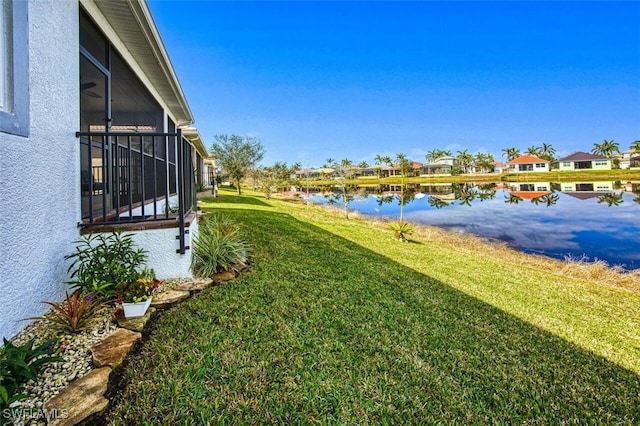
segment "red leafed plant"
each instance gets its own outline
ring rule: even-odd
[[[29,319],[36,319],[48,322],[52,328],[63,332],[72,333],[76,333],[86,329],[96,314],[101,305],[93,296],[84,296],[76,291],[70,296],[66,292],[66,299],[60,303],[50,302],[41,302],[48,304],[53,308],[53,312],[48,315],[40,317],[33,317]]]

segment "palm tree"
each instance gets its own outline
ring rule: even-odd
[[[486,173],[494,170],[494,158],[492,154],[478,152],[475,156],[474,162],[477,168],[479,168],[481,172]]]
[[[457,157],[459,161],[461,167],[464,173],[467,173],[468,167],[473,164],[474,159],[473,155],[470,154],[467,149],[466,149],[462,151],[458,151],[458,155]]]
[[[427,162],[430,163],[434,163],[440,156],[440,150],[436,149],[434,149],[432,150],[427,152],[426,156],[425,157]]]
[[[630,149],[635,152],[640,152],[640,140],[636,140],[631,144]]]
[[[552,144],[542,143],[542,147],[539,148],[539,157],[548,161],[553,162],[555,159],[555,155],[556,151],[554,147],[553,149]]]
[[[510,194],[509,193],[509,197],[505,196],[505,203],[512,204],[517,204],[524,200],[520,197],[516,195]]]
[[[613,140],[609,141],[605,139],[602,143],[598,144],[599,143],[594,143],[594,148],[592,149],[592,153],[598,155],[609,157],[619,153],[619,144]]]
[[[427,200],[429,205],[438,209],[440,209],[449,205],[447,202],[435,196],[429,196],[428,200]]]
[[[464,189],[464,190],[460,192],[459,201],[460,199],[460,205],[464,205],[471,206],[471,204],[476,198],[476,194],[473,190],[469,189]]]
[[[403,213],[405,201],[405,178],[411,169],[411,163],[403,153],[397,153],[396,156],[396,160],[400,168],[401,180],[400,203],[400,216],[399,221],[401,225],[403,222]]]
[[[618,206],[622,203],[624,202],[623,199],[623,194],[622,192],[618,193],[612,192],[614,193],[605,194],[601,196],[598,197],[598,203],[606,203],[609,207],[614,206]]]
[[[526,154],[537,157],[540,155],[540,148],[535,146],[529,146],[526,151],[525,150]]]
[[[381,170],[383,162],[383,157],[379,154],[377,154],[374,159],[375,161],[375,168],[377,171],[378,178],[380,178]]]
[[[510,147],[512,148],[506,148],[502,150],[502,151],[506,157],[507,161],[511,161],[520,156],[520,150],[514,147]]]
[[[362,169],[364,169],[369,168],[369,164],[365,161],[363,161],[359,163],[358,166],[359,167]]]

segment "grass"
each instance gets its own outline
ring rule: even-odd
[[[150,335],[140,352],[123,369],[125,382],[107,416],[111,424],[138,424],[160,418],[164,424],[431,424],[521,424],[597,423],[634,424],[640,423],[640,296],[632,290],[587,279],[569,278],[543,268],[492,255],[489,249],[483,252],[422,230],[412,243],[395,242],[390,231],[357,219],[349,221],[322,210],[276,200],[266,201],[250,196],[236,197],[224,192],[218,199],[202,202],[203,208],[228,213],[244,226],[252,250],[252,269],[230,283],[204,291],[175,308],[157,316]]]

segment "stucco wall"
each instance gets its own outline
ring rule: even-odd
[[[0,133],[0,286],[2,293],[0,308],[0,336],[11,337],[29,323],[21,319],[45,313],[48,309],[41,301],[60,300],[65,294],[67,276],[64,256],[73,250],[73,241],[79,237],[77,223],[80,218],[79,169],[78,165],[79,149],[74,133],[79,129],[78,3],[74,1],[29,1],[28,12],[29,40],[29,78],[30,132],[27,138]]]
[[[144,248],[147,252],[147,267],[155,269],[156,276],[160,279],[193,277],[190,271],[191,256],[192,250],[187,250],[184,256],[175,252],[179,247],[179,240],[175,239],[179,232],[178,228],[171,228],[167,229],[163,229],[139,231],[134,232],[134,241],[138,247]],[[198,228],[197,221],[193,220],[187,236],[187,246],[191,246],[191,239],[196,235]]]

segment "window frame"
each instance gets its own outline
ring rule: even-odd
[[[27,137],[29,136],[29,71],[28,22],[28,1],[9,0],[12,6],[11,21],[11,41],[9,54],[12,58],[8,89],[12,92],[10,97],[13,107],[10,111],[0,110],[0,132]]]

